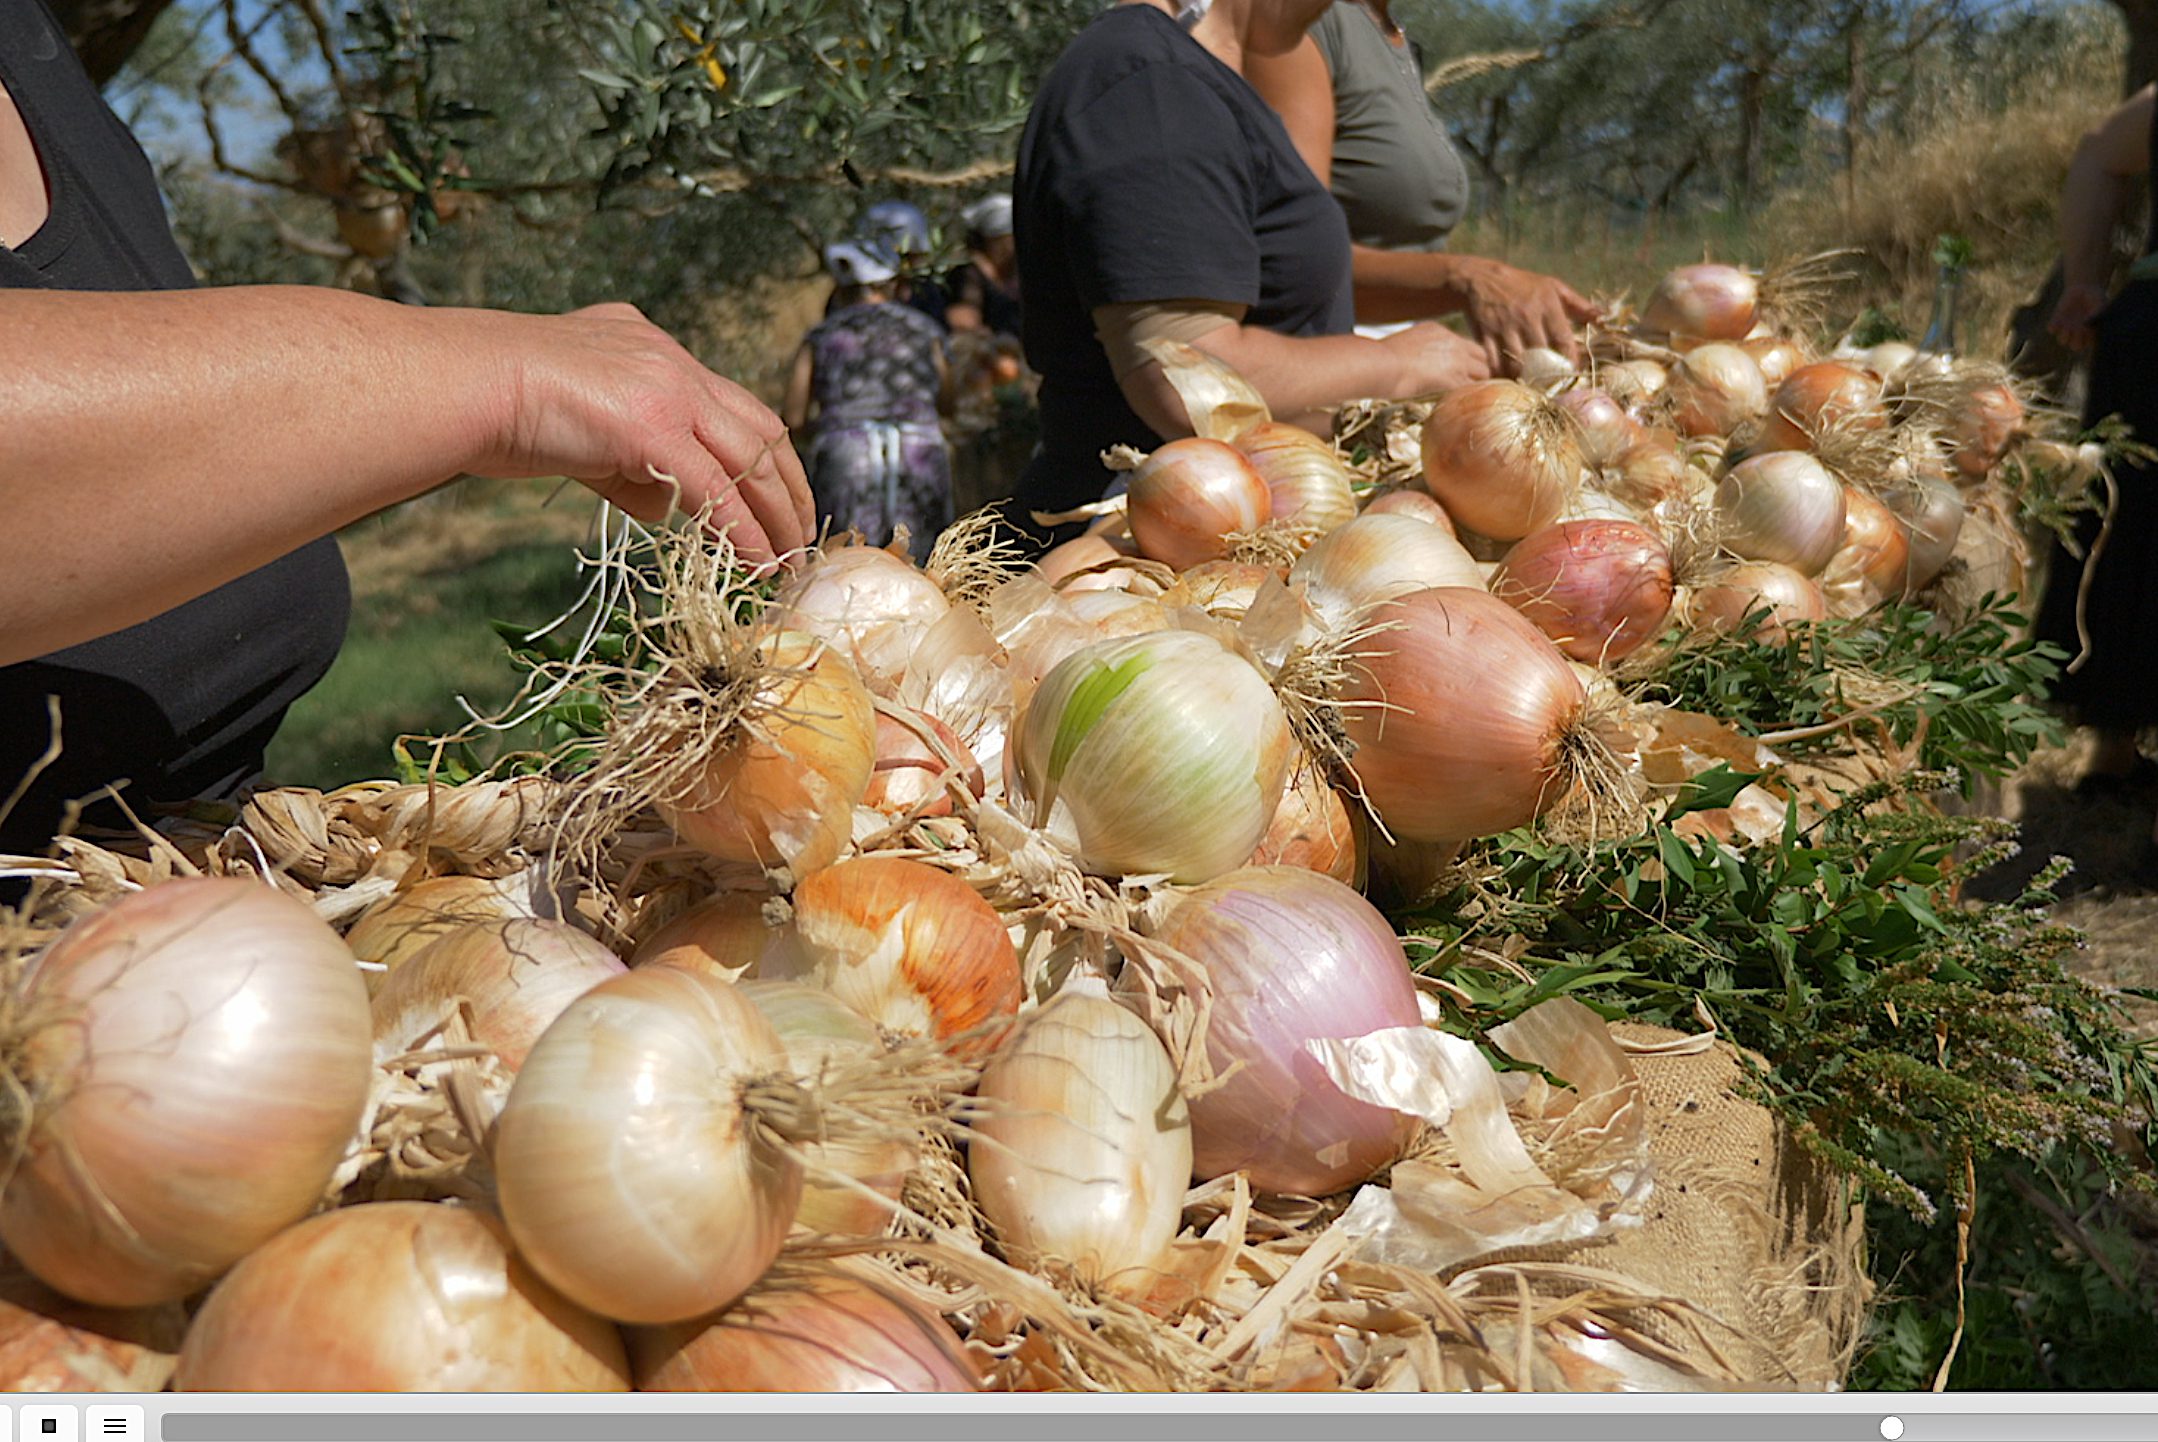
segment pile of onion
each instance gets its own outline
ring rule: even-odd
[[[1131,532],[1142,554],[1179,570],[1228,555],[1231,535],[1255,530],[1273,518],[1272,496],[1267,482],[1239,450],[1225,442],[1199,437],[1189,437],[1168,442],[1156,450],[1131,474],[1126,511]]]
[[[979,1390],[978,1371],[943,1318],[897,1291],[835,1269],[792,1268],[765,1281],[722,1314],[662,1328],[633,1328],[629,1338],[637,1390],[658,1392],[969,1392]]]
[[[473,1043],[491,1048],[507,1069],[514,1072],[549,1025],[576,997],[625,970],[623,963],[604,944],[562,923],[523,919],[469,925],[435,941],[390,975],[371,1004],[377,1057],[386,1060],[420,1047],[462,1003]]]
[[[1881,403],[1879,382],[1866,372],[1834,362],[1820,362],[1792,371],[1771,397],[1768,417],[1750,448],[1756,454],[1778,451],[1812,451],[1823,435],[1843,429],[1878,430],[1886,426],[1889,417]]]
[[[1232,442],[1268,486],[1272,520],[1324,532],[1356,515],[1356,502],[1349,473],[1334,446],[1300,427],[1279,422],[1264,422],[1240,432]]]
[[[1442,586],[1481,588],[1485,584],[1482,570],[1452,533],[1403,515],[1366,513],[1320,538],[1292,566],[1287,577],[1292,586],[1302,588],[1318,616],[1336,627],[1352,624],[1369,607],[1402,594]]]
[[[1831,614],[1847,617],[1861,615],[1886,602],[1902,598],[1910,585],[1910,540],[1904,524],[1883,502],[1859,487],[1846,487],[1846,521],[1844,542],[1821,574],[1819,584]]]
[[[308,906],[256,880],[198,878],[168,882],[128,895],[73,925],[37,959],[12,1004],[15,1034],[5,1039],[14,1081],[30,1109],[13,1117],[5,1143],[22,1148],[0,1199],[0,1243],[41,1280],[72,1298],[104,1306],[139,1306],[187,1296],[316,1206],[361,1119],[372,1072],[368,1000],[358,967],[337,936]]]
[[[1669,387],[1675,409],[1675,424],[1688,436],[1729,436],[1739,427],[1762,416],[1770,403],[1766,381],[1752,357],[1735,345],[1706,344],[1689,351],[1678,363]]]
[[[1450,392],[1435,405],[1421,432],[1424,484],[1457,523],[1493,540],[1512,541],[1557,519],[1573,499],[1588,463],[1580,427],[1572,415],[1532,388],[1512,381],[1479,382]]]
[[[1721,527],[1720,540],[1729,551],[1744,559],[1781,562],[1808,576],[1818,575],[1844,543],[1846,488],[1817,460],[1806,452],[1780,451],[1754,457],[1733,468],[1718,485],[1715,504]]]
[[[1720,632],[1735,630],[1752,612],[1765,607],[1768,613],[1753,634],[1754,639],[1778,644],[1786,638],[1786,627],[1793,622],[1819,622],[1827,617],[1826,602],[1817,583],[1784,563],[1747,561],[1730,566],[1691,594],[1690,617],[1695,624]]]
[[[1625,520],[1568,521],[1535,533],[1515,545],[1492,579],[1491,593],[1515,607],[1574,660],[1600,665],[1623,658],[1659,635],[1669,614],[1675,589],[1671,557],[1665,542],[1645,527]]]
[[[1739,341],[1751,335],[1759,315],[1760,285],[1754,277],[1730,265],[1706,263],[1675,268],[1660,279],[1644,307],[1641,318],[1644,325],[1667,334],[1716,341]]]
[[[832,643],[873,689],[886,694],[896,685],[922,637],[950,611],[950,603],[935,582],[903,556],[875,546],[828,546],[781,588],[774,601],[781,621],[788,629]]]

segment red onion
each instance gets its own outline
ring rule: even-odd
[[[1716,341],[1738,341],[1750,335],[1756,323],[1760,289],[1754,277],[1732,266],[1710,263],[1679,267],[1667,273],[1652,292],[1642,314],[1643,324],[1659,332]]]
[[[1644,429],[1607,390],[1592,387],[1566,390],[1556,394],[1555,403],[1574,417],[1581,428],[1584,453],[1591,464],[1603,465],[1644,439]]]
[[[1669,614],[1674,591],[1671,557],[1664,543],[1645,527],[1625,521],[1582,520],[1563,523],[1533,534],[1515,545],[1492,580],[1491,593],[1516,607],[1573,659],[1598,664],[1621,659],[1657,636]]]
[[[980,1390],[976,1369],[944,1319],[895,1291],[842,1272],[804,1272],[765,1281],[720,1315],[662,1328],[631,1328],[629,1338],[637,1390],[657,1392],[966,1392]]]
[[[1746,352],[1733,345],[1709,344],[1697,347],[1682,358],[1669,385],[1676,407],[1676,424],[1688,436],[1729,436],[1738,426],[1762,416],[1768,405],[1767,386],[1758,366]]]
[[[1512,381],[1481,382],[1449,392],[1434,407],[1421,433],[1424,483],[1457,523],[1495,540],[1512,541],[1559,517],[1579,486],[1586,464],[1580,428],[1570,415],[1536,391]]]
[[[1233,443],[1268,486],[1273,520],[1329,531],[1357,514],[1349,472],[1332,444],[1299,427],[1279,422],[1265,422],[1239,433]]]
[[[1730,470],[1716,490],[1716,506],[1722,526],[1721,542],[1741,558],[1782,562],[1809,576],[1818,575],[1843,542],[1845,518],[1845,488],[1821,463],[1805,452],[1776,452],[1751,458]]]
[[[1272,502],[1267,483],[1239,451],[1224,442],[1195,437],[1170,441],[1151,454],[1131,476],[1127,513],[1132,533],[1143,555],[1179,570],[1227,555],[1229,534],[1253,530],[1272,519]]]
[[[1195,1175],[1207,1179],[1242,1169],[1259,1190],[1323,1196],[1361,1180],[1397,1156],[1416,1132],[1411,1118],[1346,1096],[1302,1045],[1309,1039],[1356,1037],[1387,1028],[1421,1025],[1406,958],[1393,928],[1370,903],[1339,881],[1297,868],[1259,867],[1232,872],[1192,892],[1171,911],[1157,938],[1202,965],[1213,988],[1206,1037],[1207,1055],[1218,1077],[1240,1062],[1244,1068],[1191,1102]]]
[[[1878,384],[1867,372],[1833,362],[1822,362],[1795,369],[1777,388],[1771,400],[1768,418],[1750,448],[1756,454],[1778,451],[1812,451],[1823,432],[1843,427],[1878,431],[1888,423]]]
[[[1808,577],[1785,565],[1772,562],[1743,562],[1725,569],[1709,584],[1693,592],[1691,615],[1695,623],[1719,632],[1735,629],[1752,611],[1767,605],[1769,614],[1753,634],[1754,639],[1776,644],[1784,640],[1790,622],[1817,622],[1827,618],[1826,604],[1819,587]]]

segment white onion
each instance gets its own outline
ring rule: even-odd
[[[1364,506],[1362,514],[1401,514],[1440,527],[1450,536],[1454,534],[1453,520],[1437,500],[1424,491],[1406,485],[1375,493]]]
[[[1486,381],[1451,391],[1435,405],[1422,431],[1423,482],[1457,523],[1494,540],[1514,540],[1558,517],[1578,487],[1587,464],[1579,426],[1570,415],[1536,390],[1512,381]]]
[[[1366,513],[1316,541],[1289,570],[1289,583],[1304,590],[1316,612],[1336,627],[1352,624],[1367,608],[1399,595],[1440,586],[1483,587],[1483,578],[1477,564],[1451,533],[1404,515]]]
[[[1882,502],[1860,488],[1846,487],[1846,521],[1844,542],[1823,571],[1819,583],[1831,614],[1846,617],[1861,615],[1890,600],[1901,599],[1910,585],[1910,541],[1903,522]]]
[[[1718,485],[1715,504],[1721,525],[1720,541],[1726,548],[1744,559],[1782,562],[1809,576],[1818,575],[1844,541],[1845,487],[1818,461],[1805,452],[1775,452],[1752,458],[1733,468]]]
[[[537,916],[530,873],[497,879],[458,875],[424,879],[383,899],[363,912],[344,937],[347,947],[357,959],[380,965],[384,970],[363,973],[370,993],[379,990],[388,973],[440,937],[475,922]]]
[[[1360,855],[1355,824],[1340,792],[1329,783],[1323,770],[1305,756],[1292,765],[1291,777],[1269,828],[1249,860],[1251,865],[1287,865],[1313,870],[1354,886],[1360,873]]]
[[[1752,612],[1765,606],[1769,613],[1753,633],[1753,639],[1779,645],[1786,637],[1788,625],[1794,622],[1817,622],[1827,617],[1826,602],[1814,580],[1781,563],[1749,561],[1730,566],[1693,593],[1689,610],[1694,623],[1719,632],[1734,630]]]
[[[1688,436],[1728,436],[1741,425],[1761,417],[1768,408],[1768,388],[1757,363],[1739,347],[1723,344],[1706,344],[1684,355],[1670,381],[1670,392],[1676,408],[1676,425]]]
[[[1907,525],[1909,550],[1909,585],[1913,591],[1923,588],[1938,576],[1953,554],[1967,511],[1961,494],[1953,484],[1940,477],[1917,476],[1888,490],[1883,499]]]
[[[784,584],[774,599],[786,628],[830,642],[854,665],[860,677],[881,694],[890,694],[920,638],[950,610],[950,603],[936,583],[904,557],[874,546],[829,546]]]
[[[638,945],[630,960],[633,966],[664,964],[709,973],[723,980],[736,980],[767,963],[767,957],[790,952],[796,943],[791,926],[774,925],[765,912],[771,898],[762,893],[732,891],[717,893],[674,918]]]
[[[1195,436],[1168,442],[1148,456],[1131,477],[1126,508],[1131,531],[1143,555],[1179,570],[1227,555],[1231,534],[1254,530],[1273,518],[1268,484],[1238,450],[1224,442]]]
[[[466,1005],[472,1042],[491,1048],[513,1073],[546,1028],[577,996],[626,969],[604,944],[560,922],[517,919],[471,925],[439,938],[391,975],[371,1004],[377,1061],[385,1061],[421,1046],[463,1001]]]
[[[1325,532],[1356,515],[1356,502],[1349,473],[1334,446],[1302,428],[1279,422],[1265,422],[1241,432],[1232,443],[1267,484],[1273,520]]]
[[[1578,375],[1577,367],[1562,354],[1548,347],[1529,347],[1521,353],[1518,366],[1518,378],[1522,383],[1541,389],[1547,389]]]
[[[1717,341],[1739,341],[1751,334],[1759,315],[1759,284],[1752,276],[1730,265],[1709,263],[1675,268],[1659,280],[1642,312],[1642,323],[1664,333]]]

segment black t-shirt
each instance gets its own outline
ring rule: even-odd
[[[66,803],[126,777],[128,803],[135,808],[225,792],[260,769],[264,749],[290,704],[323,676],[342,643],[349,607],[348,579],[334,538],[325,538],[145,623],[35,660],[0,669],[0,799],[35,765],[50,741],[47,696],[57,695],[62,705],[62,752],[0,825],[0,847],[39,851],[52,839]],[[0,0],[0,77],[22,117],[46,173],[52,202],[49,220],[14,250],[0,244],[0,287],[137,292],[190,287],[194,277],[171,234],[151,167],[142,151],[93,87],[42,0]],[[14,352],[0,334],[0,364],[34,366],[38,358]],[[0,475],[0,525],[9,507],[7,478]]]
[[[1018,268],[1025,287],[1024,340],[1029,363],[1041,376],[1042,447],[1019,484],[1017,509],[1063,509],[1098,497],[1108,481],[1099,453],[1119,442],[1149,449],[1161,442],[1125,401],[1095,331],[1091,311],[1103,305],[1197,299],[1246,305],[1245,323],[1296,336],[1347,333],[1353,326],[1350,241],[1341,209],[1298,156],[1279,118],[1256,92],[1163,13],[1148,6],[1122,6],[1100,15],[1065,51],[1044,79],[1020,143],[1014,198]]]

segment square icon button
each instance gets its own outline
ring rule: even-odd
[[[25,1442],[80,1442],[78,1431],[79,1409],[73,1405],[22,1405],[18,1415],[18,1436]]]
[[[85,1442],[144,1442],[145,1413],[142,1406],[89,1406],[85,1410]]]

